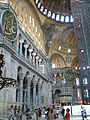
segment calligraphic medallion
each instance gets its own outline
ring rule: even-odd
[[[4,36],[8,38],[8,39],[12,41],[15,40],[16,36],[17,38],[17,22],[15,17],[11,11],[9,10],[7,10],[3,13],[2,18],[2,28]]]

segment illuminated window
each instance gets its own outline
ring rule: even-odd
[[[36,33],[37,31],[37,25],[36,27]]]
[[[27,19],[27,15],[26,13],[26,17]]]
[[[41,6],[40,11],[43,12],[44,8],[45,7]]]
[[[61,46],[59,46],[59,50],[61,50]]]
[[[39,32],[39,36],[40,38],[40,34]]]
[[[67,16],[66,15],[65,22],[69,22],[69,17]]]
[[[30,24],[31,22],[31,15],[30,17]]]
[[[59,21],[60,17],[59,15],[56,15],[56,21]]]
[[[45,16],[47,13],[47,9],[45,9],[43,13]]]
[[[41,4],[42,3],[38,3],[38,8],[40,8]]]
[[[55,13],[52,14],[52,19],[55,19]]]
[[[35,23],[34,18],[32,18],[33,24],[33,28],[35,28]]]
[[[61,16],[61,22],[64,22],[64,16]]]
[[[53,68],[55,68],[55,64],[53,62],[52,67]]]
[[[68,53],[72,52],[71,51],[70,47],[68,50]]]
[[[49,17],[51,17],[51,11],[49,11],[47,15]]]
[[[73,17],[71,15],[70,20],[72,23],[73,21]]]

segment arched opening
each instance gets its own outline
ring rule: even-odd
[[[22,73],[22,67],[20,66],[18,66],[18,70],[16,71],[18,71],[17,78],[18,86],[16,90],[16,101],[19,102],[20,102],[20,80],[19,73]]]
[[[32,104],[33,102],[33,81],[31,79],[30,88],[30,95],[31,97],[30,98],[32,99],[30,100]]]
[[[58,103],[60,104],[60,97],[61,91],[58,89],[56,89],[55,92],[55,103],[59,104]]]

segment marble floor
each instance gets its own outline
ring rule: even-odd
[[[69,119],[72,120],[82,120],[82,117],[80,116],[73,116]],[[47,120],[44,115],[43,115],[41,119],[42,120]],[[84,120],[90,120],[90,116],[87,116],[87,119],[85,118]],[[55,120],[64,120],[61,118],[63,117],[58,116],[60,117],[59,118]],[[9,120],[6,118],[0,118],[0,120]],[[36,120],[36,118],[32,117],[34,118],[30,120]],[[16,119],[15,118],[15,120],[16,120]]]

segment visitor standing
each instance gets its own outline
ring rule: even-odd
[[[65,119],[63,120],[70,120],[70,112],[69,114],[70,110],[68,107],[66,110]]]
[[[81,106],[81,110],[82,120],[84,120],[84,107]]]
[[[42,111],[39,107],[38,112],[39,120],[41,120]]]
[[[63,117],[63,120],[64,120],[65,110],[63,104],[60,106],[62,106],[62,110],[61,113]]]

